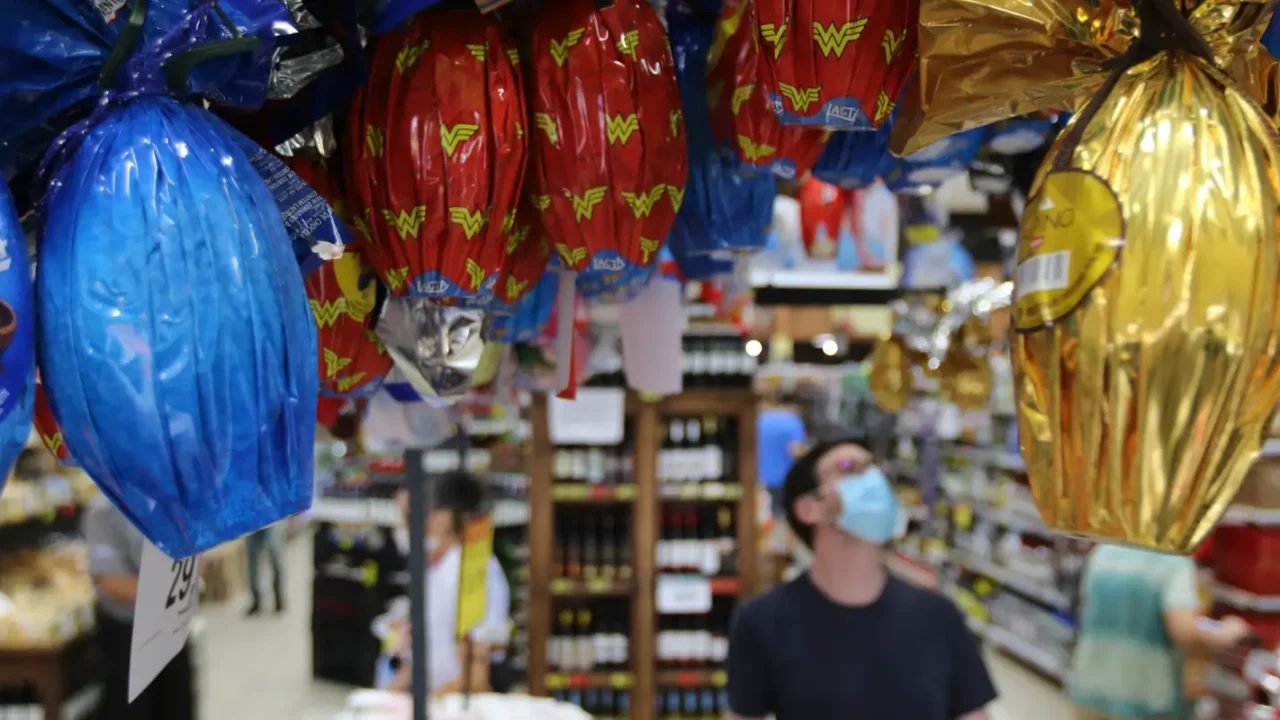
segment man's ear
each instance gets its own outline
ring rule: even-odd
[[[811,494],[807,494],[800,497],[795,500],[795,509],[797,517],[806,525],[818,525],[823,523],[825,516],[823,505],[820,499]]]

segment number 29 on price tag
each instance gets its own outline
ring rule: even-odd
[[[147,540],[143,549],[135,607],[129,675],[129,697],[130,703],[146,689],[186,644],[198,604],[199,585],[198,556],[177,560],[171,559]]]

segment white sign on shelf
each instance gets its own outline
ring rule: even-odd
[[[656,589],[656,611],[661,614],[704,614],[711,611],[713,594],[710,580],[706,577],[694,575],[682,575],[662,574],[657,576]]]
[[[197,608],[199,589],[198,556],[174,561],[150,542],[144,541],[135,608],[129,675],[129,702],[135,700],[153,681],[186,644]]]
[[[576,400],[567,400],[556,397],[550,398],[548,417],[550,441],[556,445],[617,445],[623,441],[625,421],[625,391],[619,388],[585,388],[578,388]]]

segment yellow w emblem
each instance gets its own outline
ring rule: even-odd
[[[550,43],[550,53],[558,67],[562,67],[567,58],[569,49],[578,44],[585,33],[585,28],[578,28],[571,31],[565,36],[563,40],[558,41],[553,38]]]
[[[508,234],[514,229],[517,215],[516,210],[512,209],[504,215],[502,224],[500,230],[501,234]]]
[[[821,87],[804,88],[800,88],[784,83],[779,83],[779,89],[784,97],[791,101],[793,108],[798,112],[806,112],[810,105],[818,100],[821,92]]]
[[[472,138],[479,129],[479,125],[459,123],[450,128],[442,122],[441,125],[441,137],[442,143],[447,155],[452,157],[459,144]]]
[[[466,236],[467,240],[471,240],[484,226],[488,219],[488,213],[482,210],[470,211],[464,207],[449,207],[450,222],[460,225]]]
[[[901,33],[897,35],[890,29],[886,29],[882,44],[885,54],[886,64],[890,64],[899,52],[907,34],[907,30],[905,27]]]
[[[660,248],[660,242],[642,237],[641,236],[639,244],[642,254],[642,263],[647,265],[650,261],[652,254]]]
[[[684,188],[668,184],[666,187],[668,197],[673,207],[673,211],[678,213],[682,205],[685,192]]]
[[[558,129],[554,118],[548,113],[535,113],[535,126],[543,130],[546,134],[549,141],[554,145],[558,144]]]
[[[482,44],[470,44],[466,45],[468,52],[474,57],[481,62],[485,61],[487,54],[487,43]]]
[[[61,455],[64,442],[62,432],[58,431],[52,435],[41,435],[44,442],[50,453],[57,457]]]
[[[892,113],[896,105],[882,89],[877,96],[875,122],[881,122]]]
[[[813,32],[814,40],[825,57],[830,57],[833,52],[837,58],[842,57],[844,51],[849,43],[860,38],[869,20],[864,18],[838,25],[833,22],[826,26],[817,21],[813,22]]]
[[[509,276],[506,281],[506,294],[509,301],[523,294],[528,285],[528,281],[520,281],[513,277]]]
[[[745,135],[739,134],[737,138],[739,146],[745,159],[750,162],[755,162],[768,157],[776,152],[776,148],[763,143],[755,143],[752,139]]]
[[[358,384],[366,377],[367,373],[361,372],[350,376],[338,379],[336,383],[339,392],[347,392],[353,387]]]
[[[403,240],[416,239],[422,224],[426,218],[426,206],[417,206],[408,211],[401,210],[397,215],[389,210],[383,210],[383,217],[400,235]]]
[[[755,88],[755,84],[748,84],[735,88],[731,100],[732,115],[736,116],[739,114],[742,104],[750,97]]]
[[[683,123],[683,114],[681,110],[671,110],[669,116],[669,120],[671,129],[672,137],[676,138],[680,136],[680,129]]]
[[[366,141],[370,154],[374,158],[378,158],[382,157],[385,146],[385,134],[382,129],[369,125],[366,129]]]
[[[514,65],[518,65],[520,61],[519,55],[519,51],[513,48],[511,49],[507,49],[506,52],[510,62]]]
[[[632,135],[638,128],[638,115],[633,113],[625,116],[621,115],[607,117],[607,137],[610,144],[627,143]]]
[[[584,218],[591,220],[594,208],[604,200],[607,190],[606,185],[588,189],[582,196],[576,196],[564,191],[570,199],[575,213],[576,222],[581,223]]]
[[[566,267],[571,268],[585,260],[587,255],[587,247],[570,248],[567,244],[560,243],[555,246]]]
[[[522,124],[518,121],[516,121],[515,126],[516,138],[518,139],[523,138],[524,134],[524,130]]]
[[[384,279],[392,290],[398,292],[406,283],[409,270],[408,266],[387,271]]]
[[[485,277],[485,272],[482,266],[473,259],[469,258],[466,261],[465,268],[470,284],[470,288],[473,292],[478,289],[484,281]]]
[[[621,195],[628,205],[633,211],[637,218],[647,218],[655,205],[665,192],[667,186],[659,184],[646,193],[640,193],[622,192]]]
[[[330,349],[324,348],[322,352],[322,357],[326,368],[325,373],[325,378],[333,378],[343,369],[352,363],[351,358],[342,358],[337,353]]]
[[[372,241],[371,230],[371,208],[366,208],[361,215],[357,215],[352,218],[352,223],[358,233],[368,240]]]
[[[785,22],[780,26],[776,26],[771,23],[760,25],[760,33],[762,38],[773,46],[775,60],[779,57],[786,40],[789,24]]]
[[[511,255],[525,242],[531,230],[531,226],[523,226],[515,229],[512,233],[507,236],[505,243],[506,254]]]
[[[534,208],[541,212],[545,211],[550,207],[551,201],[551,197],[548,195],[535,195],[530,195],[530,201]]]
[[[430,41],[425,41],[418,45],[407,45],[398,52],[395,63],[398,72],[403,75],[413,67],[430,46]]]
[[[314,299],[309,300],[318,328],[323,329],[333,326],[338,318],[348,311],[346,298],[342,297],[330,302],[324,302]]]
[[[636,59],[636,50],[638,43],[638,30],[630,30],[625,32],[617,42],[616,47],[618,51],[627,56],[634,62]]]

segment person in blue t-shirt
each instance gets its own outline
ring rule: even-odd
[[[757,417],[757,462],[759,483],[770,493],[774,517],[785,517],[785,507],[782,494],[783,482],[795,459],[803,453],[808,439],[804,423],[798,411],[799,404],[792,397],[785,397],[767,403]]]

